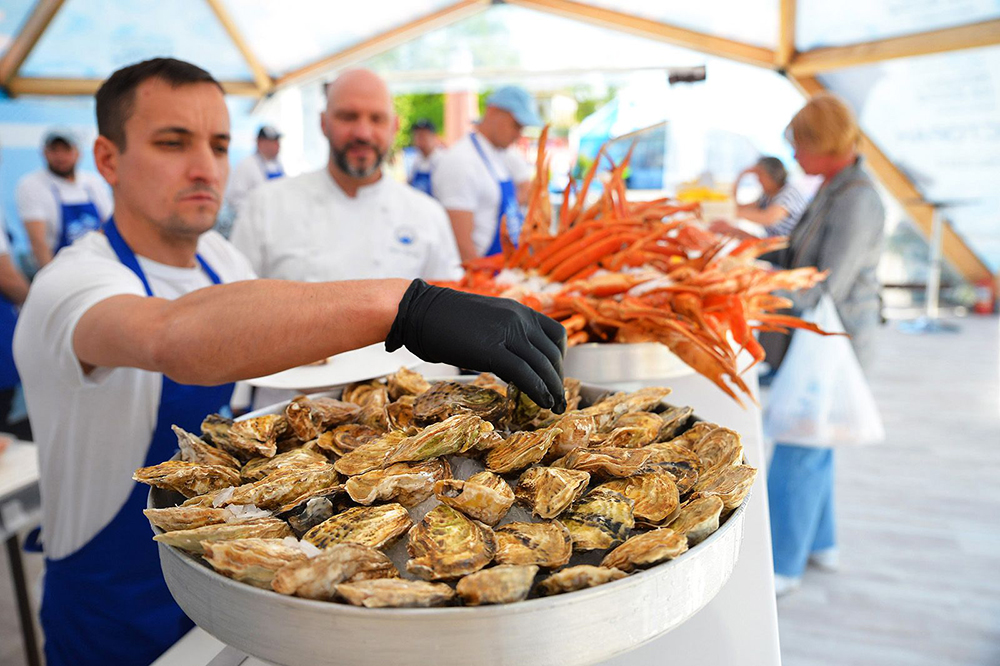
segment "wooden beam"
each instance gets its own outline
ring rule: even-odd
[[[7,89],[12,96],[23,95],[68,96],[90,96],[96,93],[104,79],[39,78],[27,78],[19,77],[14,79],[8,84]],[[259,89],[254,81],[221,81],[220,83],[227,94],[243,96],[259,96]]]
[[[867,135],[862,132],[858,151],[865,157],[868,167],[896,200],[902,205],[914,223],[929,239],[932,223],[933,209],[907,175],[898,168]],[[948,221],[944,219],[942,248],[944,257],[969,281],[973,283],[993,277],[990,269],[957,233]],[[807,98],[827,89],[814,77],[789,76],[791,80]]]
[[[775,54],[775,66],[779,69],[784,69],[791,62],[796,50],[795,46],[796,18],[797,0],[780,0],[779,11],[779,35],[778,44]]]
[[[516,5],[577,20],[655,40],[669,43],[712,55],[720,56],[763,67],[772,68],[776,58],[773,50],[643,18],[622,12],[570,0],[506,0],[506,4]]]
[[[242,55],[254,77],[260,96],[263,96],[270,92],[274,84],[273,80],[254,53],[238,28],[235,22],[221,0],[205,0],[232,41]]]
[[[819,48],[800,53],[794,57],[787,68],[795,76],[809,76],[826,71],[874,63],[884,60],[925,55],[1000,44],[1000,19],[972,24],[840,47]]]
[[[330,70],[350,65],[383,52],[432,30],[449,25],[462,19],[484,11],[490,7],[490,0],[460,0],[437,11],[401,25],[285,74],[277,79],[274,87],[279,88],[321,76]]]
[[[55,15],[63,4],[63,0],[38,0],[34,8],[22,27],[0,60],[0,87],[5,87],[14,78]]]

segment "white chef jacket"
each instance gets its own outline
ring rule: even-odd
[[[37,274],[20,314],[14,338],[14,356],[23,384],[27,407],[39,455],[41,492],[43,496],[43,532],[47,557],[55,559],[69,555],[90,541],[121,509],[133,487],[132,473],[143,464],[156,422],[163,374],[132,368],[98,368],[84,375],[71,343],[77,322],[91,307],[108,298],[121,294],[147,295],[138,276],[118,260],[105,235],[92,231],[58,253],[53,261]],[[171,267],[139,256],[138,261],[156,297],[171,299],[213,284],[202,268]],[[225,284],[255,277],[247,261],[218,232],[210,231],[200,237],[197,249]]]
[[[238,214],[231,239],[235,246],[245,254],[259,277],[309,281],[392,278],[458,279],[462,274],[457,246],[446,213],[438,203],[423,193],[383,175],[376,183],[360,188],[354,198],[346,195],[324,168],[300,176],[268,182],[253,192]]]
[[[268,180],[266,173],[270,172],[285,171],[279,159],[269,161],[265,160],[259,153],[255,152],[239,162],[230,176],[229,182],[226,193],[226,198],[234,213],[238,212],[238,208],[252,191]]]
[[[41,169],[28,174],[18,182],[15,195],[18,213],[22,221],[43,221],[45,225],[47,245],[54,251],[60,239],[62,220],[61,204],[78,204],[93,201],[103,223],[113,212],[113,202],[108,185],[101,176],[93,172],[77,170],[73,181],[58,176],[47,169]]]
[[[489,249],[495,236],[498,223],[498,210],[501,197],[499,183],[490,172],[473,143],[470,135],[466,135],[448,149],[444,150],[432,173],[432,191],[435,197],[448,210],[472,211],[474,221],[472,237],[478,254],[482,255]],[[476,133],[479,144],[490,161],[497,176],[501,179],[511,178],[516,185],[531,179],[532,169],[512,146],[503,150],[496,148],[480,133]]]

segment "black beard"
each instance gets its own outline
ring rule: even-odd
[[[331,147],[336,165],[344,172],[354,178],[364,179],[370,176],[377,172],[381,165],[386,153],[379,151],[377,147],[370,143],[365,141],[356,141],[348,144],[341,150]],[[376,155],[376,159],[369,167],[363,168],[358,168],[351,166],[347,160],[347,151],[357,146],[366,146],[372,149]]]
[[[59,170],[54,167],[51,164],[47,166],[51,173],[61,178],[67,179],[73,176],[75,172],[75,166],[71,167],[67,170]]]

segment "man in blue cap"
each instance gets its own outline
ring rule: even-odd
[[[523,219],[521,208],[533,170],[512,148],[526,126],[542,126],[536,102],[527,91],[518,86],[505,86],[495,91],[487,100],[487,106],[476,131],[459,140],[443,154],[432,175],[432,191],[448,212],[463,261],[500,252],[500,220],[505,217],[508,230],[512,238],[516,238]]]

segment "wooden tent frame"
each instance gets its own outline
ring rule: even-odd
[[[796,0],[779,0],[779,35],[775,50],[573,0],[460,0],[276,77],[268,73],[238,28],[222,0],[205,0],[246,63],[254,79],[221,82],[228,93],[262,98],[278,89],[321,78],[329,73],[391,49],[404,42],[483,11],[495,4],[509,4],[568,18],[721,57],[782,72],[807,97],[826,90],[816,74],[895,59],[1000,45],[1000,19],[845,46],[816,48],[799,53],[795,48]],[[94,79],[38,78],[21,77],[18,73],[65,0],[38,0],[17,35],[0,59],[0,87],[10,95],[91,95],[101,83]],[[871,169],[924,232],[929,234],[932,209],[914,184],[866,135],[860,147]],[[963,276],[972,283],[998,279],[949,224],[945,224],[944,255]]]

